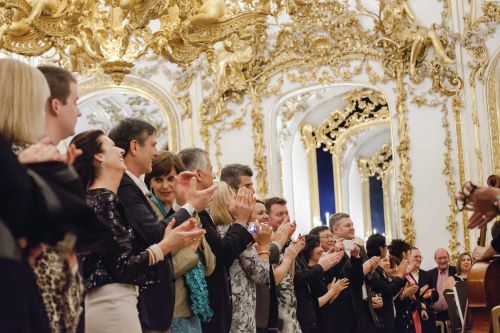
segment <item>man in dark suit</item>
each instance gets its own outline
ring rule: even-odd
[[[355,233],[353,223],[349,215],[344,213],[336,213],[330,217],[329,224],[330,230],[336,243],[343,243],[346,254],[342,262],[324,275],[327,276],[326,283],[330,283],[332,278],[349,278],[349,287],[342,291],[337,298],[332,304],[332,314],[331,319],[333,326],[340,332],[361,332],[370,331],[373,324],[367,314],[367,305],[363,299],[367,297],[366,290],[363,293],[364,276],[375,270],[378,264],[377,259],[373,259],[367,260],[366,252],[362,246],[359,246],[354,243]]]
[[[438,294],[438,298],[433,305],[433,309],[436,315],[436,320],[441,321],[445,321],[449,319],[448,313],[448,309],[446,301],[443,295],[443,291],[445,290],[445,285],[448,278],[449,277],[456,274],[457,271],[455,266],[450,266],[449,262],[450,260],[450,256],[447,250],[443,248],[440,248],[435,251],[434,257],[437,267],[432,269],[428,272],[430,276],[430,280],[432,288],[435,288]]]
[[[421,269],[420,268],[422,261],[421,251],[415,247],[411,247],[409,254],[409,264],[415,268],[411,273],[411,275],[419,287],[419,291],[415,294],[421,303],[425,304],[427,320],[425,316],[421,316],[422,329],[423,333],[437,333],[436,322],[435,316],[432,309],[432,305],[438,300],[438,294],[428,272]]]
[[[200,221],[206,232],[206,239],[216,257],[216,266],[211,276],[207,277],[207,283],[209,294],[209,302],[214,314],[213,318],[207,323],[202,323],[203,333],[224,333],[229,332],[232,318],[230,283],[228,270],[233,262],[248,245],[254,242],[254,238],[247,228],[252,206],[247,200],[253,193],[242,187],[238,192],[237,200],[230,208],[231,214],[235,220],[223,239],[221,238],[208,211],[199,212]],[[186,169],[194,173],[197,181],[196,186],[197,190],[203,190],[212,186],[214,177],[210,160],[207,152],[198,148],[188,148],[180,151],[178,155]],[[238,200],[246,196],[246,200]]]
[[[122,179],[118,191],[118,196],[124,205],[126,218],[134,230],[145,243],[145,247],[162,241],[169,220],[159,220],[147,199],[149,192],[140,176],[151,171],[152,160],[157,155],[155,129],[152,125],[139,119],[128,118],[123,120],[109,132],[109,136],[117,146],[125,150],[124,159],[127,170]],[[139,315],[144,332],[164,332],[168,330],[171,324],[175,302],[173,270],[170,252],[163,261],[151,267],[147,280],[140,292],[138,303]],[[200,200],[186,204],[184,208],[180,209],[170,217],[175,219],[177,225],[189,219],[196,209],[204,209],[210,200],[206,197],[204,205]],[[181,237],[194,237],[187,233],[180,233],[178,228],[171,230]],[[179,247],[173,243],[171,251]]]

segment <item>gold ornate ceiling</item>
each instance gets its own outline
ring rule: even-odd
[[[117,85],[123,80],[123,76],[129,73],[137,60],[149,53],[153,53],[176,63],[183,64],[190,63],[215,43],[226,38],[250,25],[265,24],[266,13],[256,8],[248,10],[237,7],[227,8],[223,0],[190,0],[169,1],[165,0],[0,0],[0,46],[7,51],[28,56],[37,56],[53,51],[60,64],[76,72],[86,72],[97,68],[112,76]]]

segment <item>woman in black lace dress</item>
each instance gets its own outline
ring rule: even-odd
[[[203,234],[202,230],[188,232],[184,230],[193,229],[194,219],[173,230],[173,223],[169,224],[161,241],[148,247],[146,242],[136,230],[125,219],[124,208],[116,195],[121,179],[126,168],[123,157],[124,151],[117,147],[100,129],[79,133],[71,142],[84,152],[75,161],[74,166],[87,188],[86,203],[94,210],[100,221],[108,227],[113,234],[113,241],[108,243],[98,254],[80,255],[87,294],[85,298],[85,332],[126,332],[141,333],[141,328],[137,308],[137,299],[140,286],[155,282],[154,274],[147,268],[163,260],[164,256],[177,248],[186,246],[195,237],[199,237]]]

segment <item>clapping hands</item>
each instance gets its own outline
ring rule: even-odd
[[[289,246],[286,248],[284,253],[284,257],[293,261],[295,260],[295,259],[305,246],[305,241],[303,237],[300,237],[296,240],[291,242]]]
[[[218,183],[215,183],[207,189],[199,190],[197,188],[197,181],[194,173],[188,171],[184,171],[176,176],[176,199],[178,204],[183,205],[187,202],[198,212],[200,212],[208,208],[218,187]]]
[[[377,256],[374,256],[372,257],[363,263],[363,271],[364,275],[367,275],[369,273],[374,271],[378,266],[380,262],[381,258]]]
[[[73,144],[70,145],[65,153],[60,153],[56,145],[52,144],[52,143],[48,137],[46,137],[35,144],[30,146],[22,151],[21,152],[18,157],[20,163],[24,164],[35,163],[39,163],[53,161],[62,162],[69,165],[73,164],[76,158],[77,157],[82,154],[82,150],[75,148],[77,147]]]
[[[425,299],[427,299],[431,297],[432,296],[432,292],[435,290],[434,288],[430,289],[428,284],[427,284],[420,288],[420,296]]]
[[[167,254],[175,250],[183,248],[190,246],[194,243],[199,244],[200,239],[205,233],[205,229],[197,229],[197,222],[194,218],[190,218],[177,227],[174,228],[175,223],[175,219],[172,219],[167,226],[165,230],[163,239],[158,243],[164,254]]]
[[[255,204],[255,199],[253,196],[253,192],[249,190],[244,187],[240,187],[237,193],[233,193],[229,205],[229,211],[231,215],[234,219],[234,223],[245,225],[247,224],[251,215],[253,207]]]
[[[323,271],[326,271],[338,264],[342,259],[343,257],[343,253],[341,252],[334,252],[334,248],[331,248],[331,249],[321,255],[320,260],[319,258],[318,263],[323,269]]]

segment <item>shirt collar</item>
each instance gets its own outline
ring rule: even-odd
[[[131,171],[126,170],[125,172],[134,182],[141,190],[145,196],[150,197],[151,197],[152,194],[151,193],[148,189],[143,181],[130,172]]]

